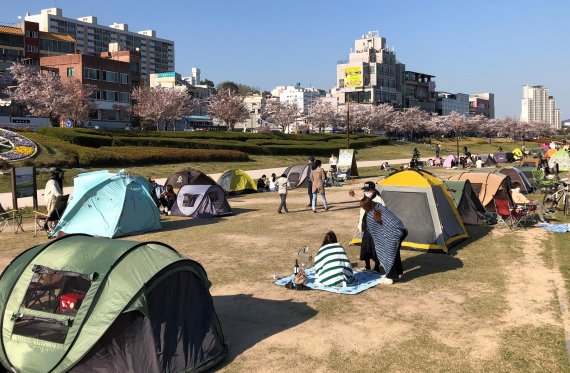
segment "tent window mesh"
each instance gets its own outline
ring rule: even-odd
[[[94,275],[87,275],[75,272],[54,270],[43,266],[34,266],[32,279],[26,291],[21,307],[24,309],[24,313],[14,316],[14,334],[26,336],[59,343],[63,343],[69,327],[68,323],[57,319],[35,317],[24,314],[26,309],[59,315],[69,315],[71,320],[76,315],[90,287]]]
[[[182,204],[183,207],[194,207],[194,205],[199,195],[195,194],[184,194],[184,196]]]

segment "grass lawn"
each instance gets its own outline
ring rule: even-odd
[[[470,239],[462,243],[449,255],[402,250],[402,258],[405,272],[401,282],[387,286],[378,286],[358,295],[348,296],[316,291],[296,292],[272,285],[272,272],[284,276],[291,273],[298,248],[307,244],[314,254],[327,230],[334,230],[353,261],[358,261],[359,248],[347,245],[353,234],[358,216],[357,202],[347,196],[348,190],[359,186],[362,180],[355,180],[340,187],[327,189],[327,198],[333,207],[330,211],[313,214],[305,207],[308,201],[306,190],[293,190],[288,198],[289,214],[277,215],[278,195],[269,193],[232,197],[230,203],[236,214],[225,218],[196,220],[164,216],[162,231],[128,238],[142,241],[153,240],[165,242],[204,266],[213,284],[211,291],[231,353],[220,369],[224,372],[283,371],[292,369],[321,372],[550,372],[570,372],[565,346],[564,324],[566,315],[561,312],[560,303],[567,301],[564,285],[570,283],[570,248],[564,234],[554,234],[538,227],[515,232],[496,227],[469,227]],[[1,235],[0,268],[23,250],[46,241],[45,237],[32,238],[30,231],[17,235],[5,230]],[[361,169],[367,178],[378,179],[380,174],[371,169]]]

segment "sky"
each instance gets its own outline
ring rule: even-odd
[[[337,61],[347,59],[355,40],[371,30],[376,30],[396,52],[398,60],[406,65],[406,69],[436,76],[437,90],[458,93],[490,92],[495,94],[496,117],[520,116],[523,84],[542,85],[549,88],[563,119],[570,119],[570,70],[569,26],[570,0],[483,0],[475,1],[453,0],[379,0],[363,2],[344,0],[173,0],[152,1],[144,0],[107,0],[89,1],[67,0],[32,0],[16,1],[2,0],[0,24],[13,24],[28,12],[35,15],[45,8],[60,7],[65,17],[74,18],[91,15],[96,16],[99,24],[128,23],[130,31],[154,29],[159,37],[175,41],[175,70],[183,75],[191,75],[191,67],[200,67],[202,79],[206,78],[218,83],[227,79],[269,91],[278,85],[300,85],[328,89],[335,85]]]

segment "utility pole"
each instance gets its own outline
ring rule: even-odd
[[[346,95],[347,99],[347,103],[346,101],[347,107],[346,127],[346,135],[347,147],[345,148],[349,149],[350,143],[350,134],[349,130],[350,122],[350,95],[348,92]]]

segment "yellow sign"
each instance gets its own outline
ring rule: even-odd
[[[358,67],[347,67],[344,69],[345,77],[344,82],[344,86],[348,88],[353,87],[359,87],[363,86],[362,67],[360,66],[356,66]]]

